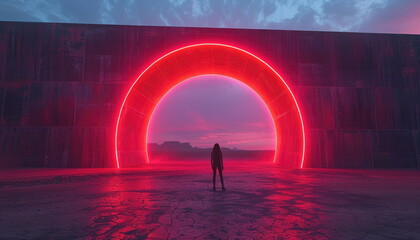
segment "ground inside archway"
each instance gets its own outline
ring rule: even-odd
[[[221,192],[218,178],[218,191],[211,191],[211,170],[208,162],[178,162],[151,164],[139,169],[44,169],[2,170],[0,176],[0,215],[0,239],[76,239],[80,238],[127,239],[155,238],[160,239],[283,239],[394,239],[419,239],[420,233],[418,227],[420,207],[418,203],[420,196],[420,177],[417,171],[387,170],[337,170],[315,169],[289,170],[281,169],[271,163],[253,165],[238,161],[226,161],[224,173],[227,191]]]

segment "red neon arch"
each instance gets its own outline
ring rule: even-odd
[[[167,92],[182,81],[199,75],[214,74],[227,76],[238,80],[246,84],[259,94],[269,109],[276,128],[276,152],[274,161],[285,167],[292,168],[302,168],[305,160],[305,136],[303,118],[296,99],[288,85],[272,67],[255,55],[237,47],[221,44],[205,43],[183,47],[166,54],[147,67],[131,86],[124,98],[118,115],[114,141],[117,167],[133,167],[148,162],[147,147],[147,134],[150,118],[157,104]]]

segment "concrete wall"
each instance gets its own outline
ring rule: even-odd
[[[115,120],[123,97],[131,83],[153,60],[174,49],[190,44],[206,42],[215,42],[234,45],[254,53],[269,63],[281,74],[291,87],[301,106],[305,120],[308,144],[306,152],[308,167],[345,168],[420,168],[420,35],[406,35],[263,30],[159,27],[0,22],[0,167],[114,167],[113,137]]]

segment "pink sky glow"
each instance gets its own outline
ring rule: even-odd
[[[161,143],[165,141],[175,140],[183,142],[190,142],[193,146],[202,147],[210,147],[217,142],[223,147],[254,150],[261,149],[275,149],[275,131],[269,110],[259,96],[248,86],[234,79],[216,75],[205,75],[186,80],[171,90],[161,101],[156,108],[151,119],[148,136],[148,143]]]

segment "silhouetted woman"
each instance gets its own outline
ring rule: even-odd
[[[216,190],[215,186],[216,176],[216,171],[218,168],[222,186],[222,190],[225,191],[224,183],[223,179],[222,170],[224,169],[223,164],[223,160],[222,153],[220,147],[218,143],[216,143],[213,148],[212,152],[211,153],[211,164],[213,171],[213,190]]]

